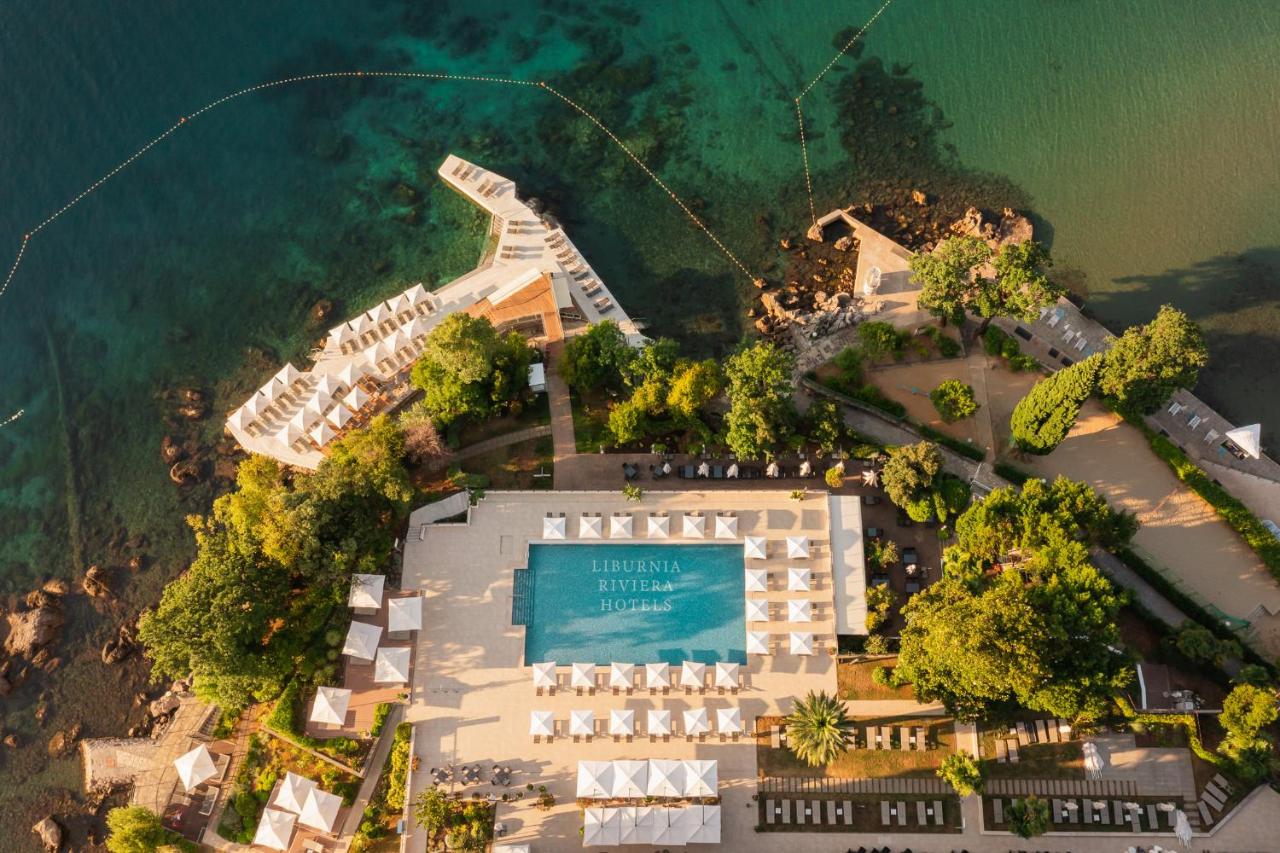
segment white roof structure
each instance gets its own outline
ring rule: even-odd
[[[360,660],[371,661],[375,658],[382,631],[381,627],[367,623],[352,621],[342,649],[343,654]]]
[[[694,797],[712,797],[717,796],[718,782],[718,765],[716,760],[684,760],[685,782],[684,795]]]
[[[390,598],[387,600],[388,616],[388,632],[395,633],[422,630],[422,597],[417,595]]]
[[[723,708],[717,708],[716,713],[717,722],[716,727],[718,732],[722,734],[742,734],[743,728],[741,710],[738,706]]]
[[[1225,433],[1225,437],[1231,441],[1245,453],[1255,459],[1261,458],[1261,447],[1260,436],[1261,426],[1259,422],[1255,424],[1236,428]]]
[[[330,834],[334,828],[338,813],[342,805],[342,797],[315,787],[310,793],[298,818],[298,823],[311,828]]]
[[[767,559],[767,541],[765,537],[755,536],[747,536],[744,540],[744,555],[746,559],[757,559],[762,560]]]
[[[682,712],[684,728],[686,735],[698,735],[708,733],[711,728],[707,707],[696,707],[698,708],[687,709]]]
[[[385,575],[363,574],[356,573],[352,576],[348,600],[348,607],[359,609],[370,609],[375,610],[381,607],[385,580]]]
[[[649,663],[645,665],[645,686],[652,689],[657,688],[671,688],[671,672],[670,665],[664,662],[659,663]]]
[[[295,813],[301,813],[308,796],[315,785],[314,781],[291,772],[287,772],[285,778],[277,791],[274,800],[269,804],[275,808]]]
[[[682,518],[682,536],[686,538],[704,538],[705,534],[705,517],[701,515],[696,515],[689,513],[685,513]]]
[[[617,809],[587,808],[585,812],[584,819],[583,846],[614,846],[620,844],[620,816]]]
[[[791,632],[789,638],[789,649],[791,654],[796,655],[812,655],[814,652],[814,641],[813,634],[808,632]]]
[[[602,528],[602,517],[595,515],[587,515],[583,514],[580,519],[579,538],[584,539],[601,539],[603,535]]]
[[[530,735],[550,737],[554,736],[554,712],[547,710],[533,710],[530,714]]]
[[[218,772],[211,754],[205,745],[203,744],[180,756],[174,761],[179,777],[188,793],[200,785],[216,776]]]
[[[811,601],[808,599],[792,599],[788,601],[788,622],[805,623],[812,621],[812,612]]]
[[[634,688],[636,669],[635,665],[630,663],[615,662],[610,664],[609,679],[610,688],[629,689]]]
[[[651,759],[649,763],[649,769],[646,792],[647,796],[678,797],[683,796],[684,784],[684,769],[683,762],[679,760]]]
[[[655,539],[668,539],[670,532],[670,517],[666,515],[662,515],[650,514],[647,518],[647,537]]]
[[[411,650],[407,647],[384,647],[377,650],[373,680],[377,684],[406,684],[410,679],[410,668]]]
[[[714,675],[714,680],[716,688],[739,688],[741,666],[735,662],[716,661]]]
[[[719,539],[733,539],[737,538],[737,517],[734,515],[717,514],[715,518],[714,538]]]
[[[747,568],[745,571],[745,587],[747,592],[759,592],[763,593],[768,591],[768,570],[760,568]]]
[[[610,709],[609,724],[609,731],[611,735],[620,736],[633,736],[635,732],[635,709],[615,709]]]
[[[649,735],[666,736],[672,734],[672,715],[670,709],[655,709],[651,708],[647,710],[646,730]]]
[[[577,797],[593,798],[606,798],[612,795],[614,772],[614,762],[608,761],[579,761],[577,776]]]
[[[811,591],[811,569],[804,567],[791,567],[788,569],[787,584],[788,591]]]
[[[321,686],[317,690],[309,720],[317,723],[341,726],[345,724],[352,692],[351,690],[337,687]]]
[[[551,660],[546,662],[537,662],[532,665],[532,677],[535,688],[554,688],[558,685],[557,664]]]
[[[570,711],[569,724],[570,734],[574,736],[593,736],[595,732],[595,716],[593,711],[589,709],[578,709]]]
[[[687,660],[682,663],[680,681],[681,687],[696,687],[700,688],[705,685],[706,665],[702,663]]]
[[[255,834],[253,844],[275,850],[288,850],[297,817],[295,814],[268,808],[265,809]]]
[[[695,809],[701,809],[701,824],[695,833],[689,840],[692,843],[719,844],[721,840],[721,805],[716,805],[688,806],[690,813]]]
[[[788,559],[804,559],[809,557],[809,541],[807,537],[803,536],[790,536],[786,538],[787,552]]]
[[[610,531],[609,535],[611,539],[630,539],[633,535],[633,516],[630,514],[614,515],[610,517]]]
[[[554,516],[550,517],[544,517],[543,521],[542,538],[545,540],[562,540],[566,538],[567,532],[567,519],[562,516]]]
[[[571,686],[575,688],[594,688],[596,685],[596,666],[592,663],[575,663],[571,664],[570,679]]]
[[[641,798],[646,796],[646,789],[649,767],[649,762],[645,760],[615,760],[613,764],[613,779],[612,796],[624,798]]]
[[[766,622],[770,620],[768,601],[761,599],[747,599],[745,604],[746,610],[746,621],[751,622]]]
[[[746,638],[746,650],[748,654],[770,654],[770,633],[761,631],[748,631]]]

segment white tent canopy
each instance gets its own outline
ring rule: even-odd
[[[770,636],[768,632],[758,631],[747,631],[746,650],[748,654],[770,654]]]
[[[609,731],[611,735],[629,737],[635,735],[635,709],[611,709],[609,719]]]
[[[647,709],[646,730],[650,736],[669,736],[672,732],[671,724],[672,716],[670,709]]]
[[[693,843],[719,844],[721,840],[721,805],[690,806],[688,810],[701,809],[701,825],[689,840]]]
[[[792,599],[788,601],[788,622],[806,623],[812,621],[812,612],[811,601],[808,599]]]
[[[645,667],[645,683],[647,687],[652,689],[667,688],[671,688],[671,676],[670,665],[664,662],[662,663],[648,663]]]
[[[342,805],[342,798],[316,787],[310,793],[298,818],[298,823],[327,833],[332,832],[339,811]]]
[[[812,655],[814,650],[814,641],[813,634],[808,632],[791,632],[789,639],[789,646],[791,654],[798,655]]]
[[[620,809],[621,822],[620,827],[620,844],[625,845],[650,843],[652,838],[653,817],[654,807],[642,806],[640,807],[627,807]]]
[[[301,812],[310,793],[315,787],[315,782],[292,772],[287,772],[285,778],[277,791],[274,800],[269,804],[276,808],[295,813]]]
[[[411,653],[409,647],[383,647],[378,650],[375,661],[374,682],[378,684],[403,684],[409,682]]]
[[[355,387],[358,380],[369,374],[369,369],[366,363],[353,360],[347,363],[337,375],[337,384],[341,387],[348,389]]]
[[[746,620],[749,622],[760,622],[769,621],[769,609],[767,601],[760,599],[746,599]]]
[[[532,710],[530,716],[530,735],[550,737],[554,736],[554,712],[547,710]]]
[[[595,732],[595,716],[593,711],[589,709],[579,709],[570,711],[569,726],[570,734],[574,736],[593,736]]]
[[[342,653],[361,660],[372,661],[375,657],[382,631],[381,627],[366,623],[353,621],[350,625],[344,644]]]
[[[636,668],[634,664],[628,663],[615,662],[610,664],[609,679],[610,688],[625,689],[633,689],[635,682]]]
[[[601,539],[603,535],[602,530],[602,517],[593,515],[583,515],[580,520],[579,537],[582,539]]]
[[[1260,422],[1252,425],[1245,426],[1230,430],[1225,433],[1225,438],[1231,441],[1244,452],[1251,457],[1257,459],[1261,457],[1261,448],[1260,435],[1261,427]]]
[[[744,554],[746,559],[767,559],[767,541],[765,537],[755,536],[747,536],[744,540]]]
[[[700,688],[705,687],[706,665],[700,662],[688,661],[682,663],[680,682],[681,686],[686,688],[693,687]]]
[[[811,570],[804,567],[790,567],[788,570],[787,589],[790,591],[810,591],[811,587]]]
[[[344,726],[352,694],[351,690],[342,688],[321,686],[317,691],[309,720],[317,723]]]
[[[216,776],[218,772],[211,754],[205,745],[203,744],[180,756],[174,761],[179,777],[188,793],[195,788]]]
[[[422,598],[418,595],[412,595],[403,597],[388,598],[388,631],[394,633],[422,630]]]
[[[620,836],[620,816],[617,809],[610,808],[606,809],[588,808],[585,813],[584,821],[583,846],[614,846],[619,844]]]
[[[763,593],[768,591],[768,570],[760,568],[749,568],[745,570],[745,586],[747,592],[759,592]]]
[[[287,850],[291,839],[297,817],[297,815],[270,808],[266,808],[263,814],[254,837],[254,845],[277,850]]]
[[[610,796],[613,788],[614,770],[614,762],[606,761],[578,761],[577,790],[576,796],[582,798],[606,798]]]
[[[367,609],[376,610],[381,606],[383,595],[385,579],[385,575],[365,574],[356,573],[352,575],[347,606],[357,609]]]
[[[704,538],[705,534],[705,517],[701,515],[697,515],[690,513],[685,513],[682,518],[682,536],[689,538]]]
[[[786,538],[787,552],[788,559],[803,559],[809,557],[809,541],[807,537],[803,536],[790,536]]]
[[[633,516],[630,514],[616,515],[610,516],[610,531],[609,535],[611,539],[618,539],[631,538],[633,534]]]
[[[715,686],[719,688],[736,688],[739,686],[740,674],[740,664],[732,662],[717,661],[715,665],[714,677],[715,679]]]
[[[647,521],[647,538],[664,539],[668,538],[670,530],[670,518],[666,515],[649,515]]]
[[[649,769],[649,762],[645,760],[618,760],[613,762],[613,784],[611,792],[612,796],[624,798],[641,798],[646,796],[646,788]]]
[[[722,734],[739,734],[743,731],[741,709],[737,707],[729,707],[727,708],[717,708],[716,713],[717,722],[716,727],[718,732]]]
[[[711,727],[707,707],[696,707],[698,708],[687,709],[682,712],[685,735],[698,735],[708,733]]]
[[[714,538],[719,539],[733,539],[737,537],[737,519],[736,515],[727,515],[719,514],[715,516]]]
[[[696,797],[712,797],[717,795],[718,783],[718,768],[716,760],[684,760],[685,784],[684,795]]]
[[[354,416],[345,406],[335,406],[326,416],[328,422],[340,429],[346,426]]]
[[[649,763],[649,769],[646,792],[647,796],[676,797],[682,796],[684,788],[684,769],[683,762],[679,760],[651,759]]]
[[[359,387],[355,387],[343,398],[343,404],[354,412],[358,412],[370,399],[369,394]]]
[[[289,388],[298,381],[302,374],[289,362],[286,362],[273,378],[273,382],[285,389]]]
[[[554,688],[558,685],[557,664],[551,660],[546,662],[537,662],[532,665],[532,677],[535,688]]]
[[[595,664],[589,663],[573,663],[571,666],[570,678],[571,686],[575,688],[581,688],[594,689],[596,685],[596,668]]]
[[[682,843],[675,840],[670,824],[672,816],[677,810],[669,808],[656,808],[653,813],[654,817],[651,839],[653,844],[677,844]]]
[[[681,845],[689,843],[697,833],[702,823],[700,807],[685,807],[685,808],[673,810],[670,820],[673,839],[671,843]]]
[[[566,518],[562,516],[555,516],[551,517],[543,517],[542,539],[548,539],[561,540],[566,538],[567,526]]]

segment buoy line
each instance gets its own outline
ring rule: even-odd
[[[25,409],[19,409],[3,421],[0,424],[0,428],[3,428],[20,419],[25,413]]]

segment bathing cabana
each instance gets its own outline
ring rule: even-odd
[[[602,517],[598,515],[587,515],[585,514],[580,517],[579,538],[584,539],[601,539],[603,535],[602,528]]]
[[[609,537],[612,539],[630,539],[633,535],[633,516],[629,513],[623,514],[615,514],[610,517],[610,530]]]
[[[317,690],[309,720],[315,723],[326,725],[344,726],[352,694],[351,690],[337,687],[321,686]]]
[[[686,538],[696,538],[700,539],[705,537],[705,517],[699,514],[691,513],[685,513],[682,517],[682,536]]]
[[[404,634],[422,629],[422,596],[416,595],[387,598],[388,619],[387,634]]]
[[[746,637],[746,650],[748,654],[755,654],[766,655],[771,653],[770,648],[770,636],[768,632],[756,631],[748,631]]]
[[[534,687],[538,689],[555,689],[558,685],[558,676],[557,663],[550,661],[545,662],[537,662],[532,665],[532,676]]]
[[[802,591],[807,592],[811,590],[811,570],[806,567],[789,567],[787,577],[787,587],[788,591]]]
[[[737,519],[736,515],[728,514],[719,514],[715,516],[714,538],[719,539],[733,539],[737,538]]]
[[[747,599],[745,603],[746,611],[746,622],[767,622],[770,618],[768,601],[760,599]]]
[[[253,845],[276,850],[288,850],[298,815],[270,808],[264,810],[253,840]]]
[[[764,593],[768,591],[768,570],[761,568],[747,568],[745,571],[745,587],[747,592],[757,592]]]
[[[185,790],[189,793],[201,785],[218,776],[218,769],[207,747],[203,744],[180,756],[173,762]]]
[[[811,656],[814,652],[814,638],[812,633],[806,632],[791,632],[789,638],[789,649],[791,654]]]
[[[562,540],[566,538],[567,528],[567,519],[563,516],[549,516],[543,518],[542,538],[545,540]]]
[[[647,534],[648,538],[659,539],[668,539],[670,530],[669,524],[670,520],[669,516],[662,514],[650,514],[647,519]]]
[[[804,536],[790,536],[786,538],[787,556],[790,559],[807,559],[809,556],[810,548],[809,539]]]
[[[707,708],[703,707],[685,709],[682,713],[685,735],[690,736],[696,736],[706,734],[711,730],[711,726]]]

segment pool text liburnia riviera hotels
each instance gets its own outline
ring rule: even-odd
[[[681,570],[678,560],[642,560],[592,559],[592,574],[679,574]],[[665,578],[598,578],[598,592],[603,593],[656,593],[673,592],[673,583]],[[600,602],[600,612],[630,611],[649,612],[668,612],[672,610],[672,601],[667,598],[611,598],[601,597]]]

